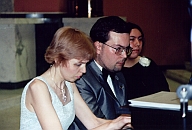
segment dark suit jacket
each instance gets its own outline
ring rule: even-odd
[[[116,86],[115,90],[117,90],[116,93],[117,99],[115,96],[109,86],[107,82],[103,80],[101,71],[95,63],[96,62],[92,61],[87,65],[86,69],[86,73],[82,76],[82,78],[77,81],[76,82],[77,87],[82,97],[92,111],[97,117],[109,119],[113,119],[117,117],[121,114],[130,114],[128,107],[128,102],[126,92],[126,82],[122,73],[121,72],[117,72],[113,81],[114,83],[115,81]],[[81,130],[86,128],[82,126],[82,124],[76,117],[75,122],[79,127]]]

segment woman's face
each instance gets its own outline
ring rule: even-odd
[[[71,59],[67,61],[66,64],[67,65],[60,65],[62,66],[60,70],[62,75],[63,78],[64,76],[64,80],[66,80],[70,82],[73,82],[80,78],[83,74],[84,73],[86,73],[86,62],[87,64],[88,60],[81,60],[75,59]]]
[[[130,45],[133,49],[132,48],[132,53],[129,58],[133,58],[133,59],[138,57],[139,53],[140,54],[142,50],[143,41],[142,43],[143,37],[141,36],[141,32],[137,29],[132,29],[130,33]]]

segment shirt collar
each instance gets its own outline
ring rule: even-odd
[[[102,71],[103,66],[102,68],[94,59],[94,61],[100,70]]]

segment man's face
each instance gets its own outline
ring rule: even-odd
[[[97,52],[97,58],[95,59],[99,65],[100,64],[103,67],[111,71],[120,71],[124,63],[126,58],[127,58],[127,55],[125,51],[123,51],[120,55],[116,53],[116,49],[113,48],[117,48],[121,47],[125,48],[129,46],[129,34],[127,33],[116,33],[111,31],[109,34],[110,38],[106,43],[97,43],[100,45],[96,46]]]

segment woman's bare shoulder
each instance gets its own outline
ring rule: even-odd
[[[34,79],[29,85],[29,86],[28,90],[32,92],[36,92],[37,93],[39,91],[44,91],[46,89],[47,91],[47,87],[46,83],[39,79]]]

